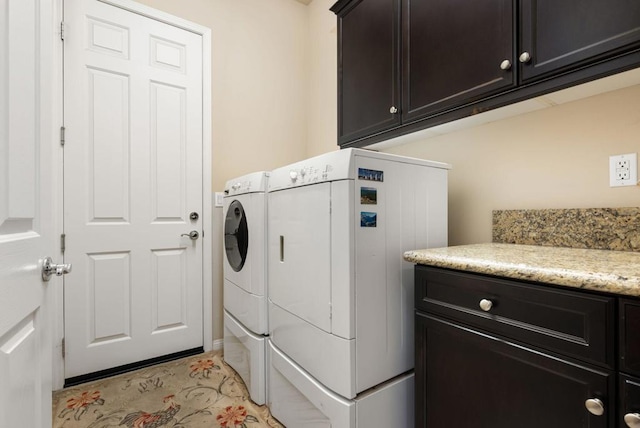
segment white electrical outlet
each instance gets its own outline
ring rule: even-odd
[[[627,186],[633,186],[638,183],[637,172],[637,153],[632,153],[620,155],[610,156],[609,160],[610,170],[610,187]]]

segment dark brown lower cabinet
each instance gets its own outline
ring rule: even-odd
[[[621,374],[619,378],[619,400],[620,398],[618,427],[636,427],[640,426],[640,379]]]
[[[622,298],[619,301],[619,346],[620,362],[619,369],[621,373],[619,379],[619,414],[618,427],[640,427],[640,301],[636,299]]]
[[[614,427],[615,411],[615,376],[613,372],[553,356],[455,322],[416,312],[416,427],[441,428],[455,427],[506,428],[595,428]],[[592,415],[585,407],[585,400],[601,400],[605,410],[602,416]]]

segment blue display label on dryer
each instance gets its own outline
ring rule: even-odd
[[[361,227],[377,227],[377,213],[373,212],[361,212]]]
[[[383,182],[384,180],[384,173],[383,171],[367,169],[363,168],[358,168],[358,179],[363,180]]]

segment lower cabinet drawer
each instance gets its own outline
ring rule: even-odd
[[[518,428],[598,428],[613,427],[615,419],[615,376],[612,371],[575,363],[532,350],[520,345],[438,317],[417,313],[415,317],[416,341],[416,427],[441,428],[449,427]],[[589,403],[603,404],[603,415],[595,415],[586,409],[586,400],[600,400]]]
[[[559,289],[541,284],[505,279],[423,266],[416,266],[415,308],[437,315],[536,347],[609,368],[615,367],[615,298],[569,290]]]

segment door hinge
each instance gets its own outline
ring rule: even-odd
[[[66,249],[66,234],[62,233],[60,237],[61,241],[61,252],[64,253]]]
[[[63,42],[65,39],[65,34],[64,29],[65,29],[64,25],[64,21],[61,21],[60,26],[60,37]]]
[[[66,128],[63,126],[61,126],[60,129],[60,143],[63,147],[65,144],[66,132]]]
[[[61,344],[61,348],[62,358],[65,358],[66,356],[66,345],[65,338],[62,338]]]

